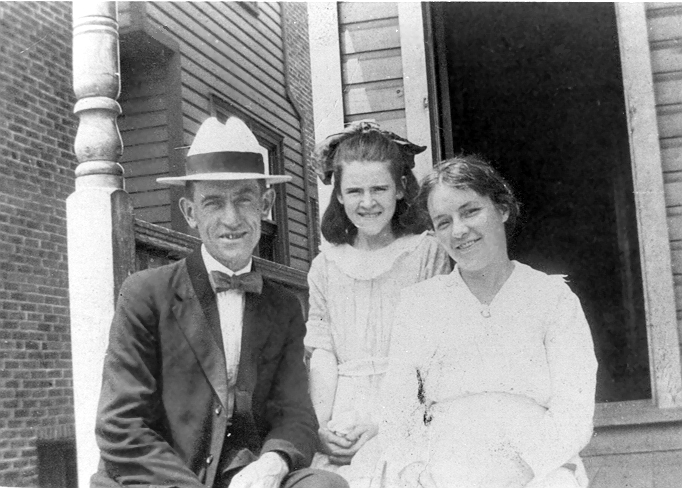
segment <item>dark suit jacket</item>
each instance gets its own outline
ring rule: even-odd
[[[104,369],[96,432],[101,454],[100,472],[92,479],[92,486],[104,486],[112,480],[124,485],[197,487],[226,485],[234,471],[254,460],[262,452],[277,451],[286,457],[292,469],[308,466],[313,456],[317,437],[317,422],[309,397],[307,375],[303,361],[305,328],[299,302],[292,293],[265,279],[262,295],[246,293],[240,362],[236,390],[235,412],[230,422],[226,417],[227,377],[217,305],[201,255],[198,251],[185,260],[132,275],[123,284],[112,324]]]

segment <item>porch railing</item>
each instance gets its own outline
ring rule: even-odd
[[[190,254],[201,242],[198,238],[135,218],[134,223],[136,263],[136,270],[157,267],[183,258]],[[299,300],[305,313],[307,313],[308,295],[307,274],[302,271],[256,257],[254,257],[254,261],[259,271],[267,278],[282,285],[294,293]]]

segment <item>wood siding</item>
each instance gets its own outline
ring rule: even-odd
[[[677,313],[680,334],[682,338],[682,48],[682,3],[648,3],[647,8],[647,17],[658,122],[662,162],[664,170],[665,195],[671,247],[671,257],[676,298]]]
[[[125,70],[129,75],[122,80],[122,88],[120,100],[122,114],[118,121],[124,146],[124,151],[121,163],[124,168],[126,190],[132,195],[136,215],[143,220],[168,227],[171,223],[169,200],[169,188],[156,184],[156,178],[169,173],[168,150],[168,139],[166,99],[166,68],[165,63],[135,73]]]
[[[397,3],[345,3],[341,2],[338,11],[345,122],[366,119],[376,120],[384,128],[406,137],[405,105],[403,79],[403,68]]]
[[[285,172],[293,178],[286,186],[287,220],[290,266],[306,271],[310,260],[306,185],[303,178],[303,151],[300,120],[288,97],[285,75],[282,6],[277,3],[258,3],[253,10],[237,2],[146,2],[144,9],[145,21],[151,29],[162,33],[177,44],[180,88],[174,92],[181,101],[181,132],[178,146],[185,148],[190,145],[200,125],[212,113],[212,99],[218,98],[235,106],[255,120],[283,137],[282,153]],[[170,223],[171,192],[159,190],[153,195],[148,193],[143,197],[134,193],[137,216],[146,219],[139,209],[151,205],[168,220],[148,220],[163,225]],[[151,179],[132,182],[128,189],[142,190]],[[121,21],[128,21],[129,6],[122,2]],[[163,163],[157,159],[149,159],[156,163],[158,169],[163,169]],[[290,60],[298,55],[294,50],[288,54]],[[169,92],[167,96],[171,104],[174,94]],[[174,173],[171,164],[166,171]]]

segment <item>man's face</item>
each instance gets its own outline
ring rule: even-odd
[[[190,227],[198,230],[200,237],[208,252],[218,261],[232,271],[236,271],[246,266],[259,240],[261,232],[261,219],[267,216],[274,202],[275,194],[273,189],[263,190],[256,180],[243,180],[239,181],[200,181],[195,183],[192,198],[184,197],[180,199],[180,207]]]

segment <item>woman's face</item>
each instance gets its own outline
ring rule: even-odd
[[[389,163],[374,161],[354,161],[343,163],[341,175],[340,192],[337,196],[339,202],[343,205],[346,214],[353,224],[357,227],[359,239],[370,239],[392,234],[391,221],[396,209],[396,202],[403,197],[402,187],[398,189],[389,169]]]
[[[458,265],[462,271],[480,271],[493,263],[507,261],[507,244],[504,224],[509,216],[508,211],[498,208],[489,197],[481,195],[470,189],[459,189],[438,183],[430,194],[428,200],[428,210],[438,239]]]

